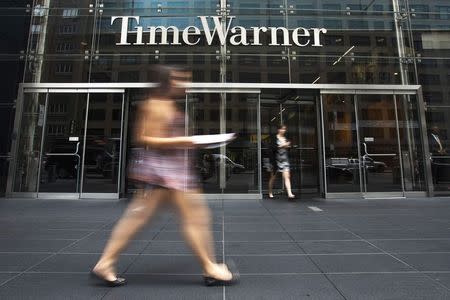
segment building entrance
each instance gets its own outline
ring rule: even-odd
[[[186,113],[185,135],[196,135],[235,132],[239,137],[231,144],[215,149],[203,149],[185,154],[191,155],[205,194],[210,198],[261,198],[268,190],[268,173],[264,167],[271,138],[275,137],[278,124],[287,125],[287,136],[292,144],[289,154],[293,191],[301,198],[318,197],[402,197],[432,193],[431,171],[424,116],[424,106],[419,86],[376,86],[289,84],[203,84],[196,83],[187,87],[186,97],[177,101]],[[133,103],[142,99],[154,84],[73,84],[70,89],[61,84],[22,84],[17,106],[12,154],[7,186],[8,193],[15,196],[85,198],[117,198],[133,190],[132,183],[126,181],[126,151],[133,147],[132,135],[126,133],[133,130]],[[283,193],[283,184],[279,175],[274,192]]]
[[[262,186],[263,194],[267,194],[268,190],[268,182],[270,174],[267,169],[267,165],[270,161],[271,150],[271,145],[277,133],[277,128],[279,124],[285,125],[287,129],[286,137],[291,143],[291,147],[289,150],[289,155],[291,182],[293,191],[298,197],[307,197],[311,195],[319,195],[320,191],[319,134],[320,125],[318,123],[318,106],[320,94],[318,90],[310,90],[273,89],[269,90],[264,90],[261,95],[261,129],[262,151],[263,162],[262,169],[262,178],[263,182]],[[275,195],[285,193],[284,185],[280,174],[274,183],[274,191]]]

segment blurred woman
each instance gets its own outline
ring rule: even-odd
[[[187,148],[194,148],[193,138],[184,135],[185,125],[185,115],[177,109],[175,99],[184,97],[185,93],[184,84],[190,80],[191,73],[186,70],[166,67],[160,67],[155,74],[160,85],[157,93],[153,93],[151,98],[143,102],[139,109],[135,137],[141,148],[134,151],[129,166],[129,177],[134,180],[139,181],[144,187],[134,198],[124,214],[115,227],[100,259],[91,272],[92,276],[111,286],[117,286],[125,284],[126,280],[117,276],[115,269],[115,265],[121,252],[128,244],[130,240],[147,222],[161,203],[169,201],[177,208],[182,221],[183,234],[202,266],[205,284],[209,286],[233,283],[237,280],[237,273],[233,274],[225,264],[218,264],[215,259],[212,233],[210,227],[211,218],[209,209],[201,197],[201,192],[197,185],[198,181],[195,176],[189,160],[185,154]]]
[[[271,158],[272,166],[268,189],[269,191],[269,198],[273,198],[273,186],[276,176],[279,171],[282,175],[288,196],[289,199],[294,199],[295,195],[293,194],[291,189],[290,172],[290,167],[288,153],[288,149],[291,145],[291,142],[286,139],[285,134],[287,130],[286,125],[280,125],[278,128],[278,132],[275,138],[272,142],[271,151],[272,149]]]

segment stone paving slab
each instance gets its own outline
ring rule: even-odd
[[[450,299],[450,198],[358,200],[299,200],[293,204],[281,197],[276,199],[252,200],[215,200],[209,202],[214,219],[212,225],[218,262],[233,258],[242,274],[241,282],[237,286],[208,288],[202,285],[202,271],[188,246],[184,243],[177,214],[165,209],[134,238],[121,256],[117,268],[130,281],[127,286],[113,289],[97,285],[89,280],[88,273],[100,255],[116,222],[127,206],[128,201],[0,199],[0,299],[413,299]],[[312,211],[309,206],[319,207],[322,211]]]

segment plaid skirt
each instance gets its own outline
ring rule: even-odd
[[[128,168],[128,177],[133,180],[146,184],[164,187],[170,189],[185,191],[196,189],[198,188],[198,180],[190,163],[189,155],[183,150],[166,150],[162,151],[158,150],[149,150],[142,148],[132,148]]]

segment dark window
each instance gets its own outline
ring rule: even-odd
[[[205,119],[205,114],[203,109],[198,109],[195,114],[195,120],[198,121],[204,121]]]
[[[112,114],[112,120],[116,121],[121,120],[121,109],[113,109]]]
[[[370,37],[368,36],[351,36],[350,38],[350,42],[351,44],[357,46],[355,47],[367,46],[371,46]]]
[[[92,121],[101,121],[105,120],[106,116],[106,113],[104,109],[91,109],[89,112],[89,117],[88,119]]]
[[[226,120],[228,121],[232,121],[232,109],[227,109],[226,112]]]
[[[247,110],[243,109],[240,109],[238,115],[239,121],[242,121],[246,120],[247,114]]]
[[[210,120],[213,121],[219,121],[220,117],[219,110],[217,109],[211,109],[210,112]]]
[[[96,135],[103,136],[104,134],[104,129],[102,128],[88,128],[87,131],[87,135]]]

